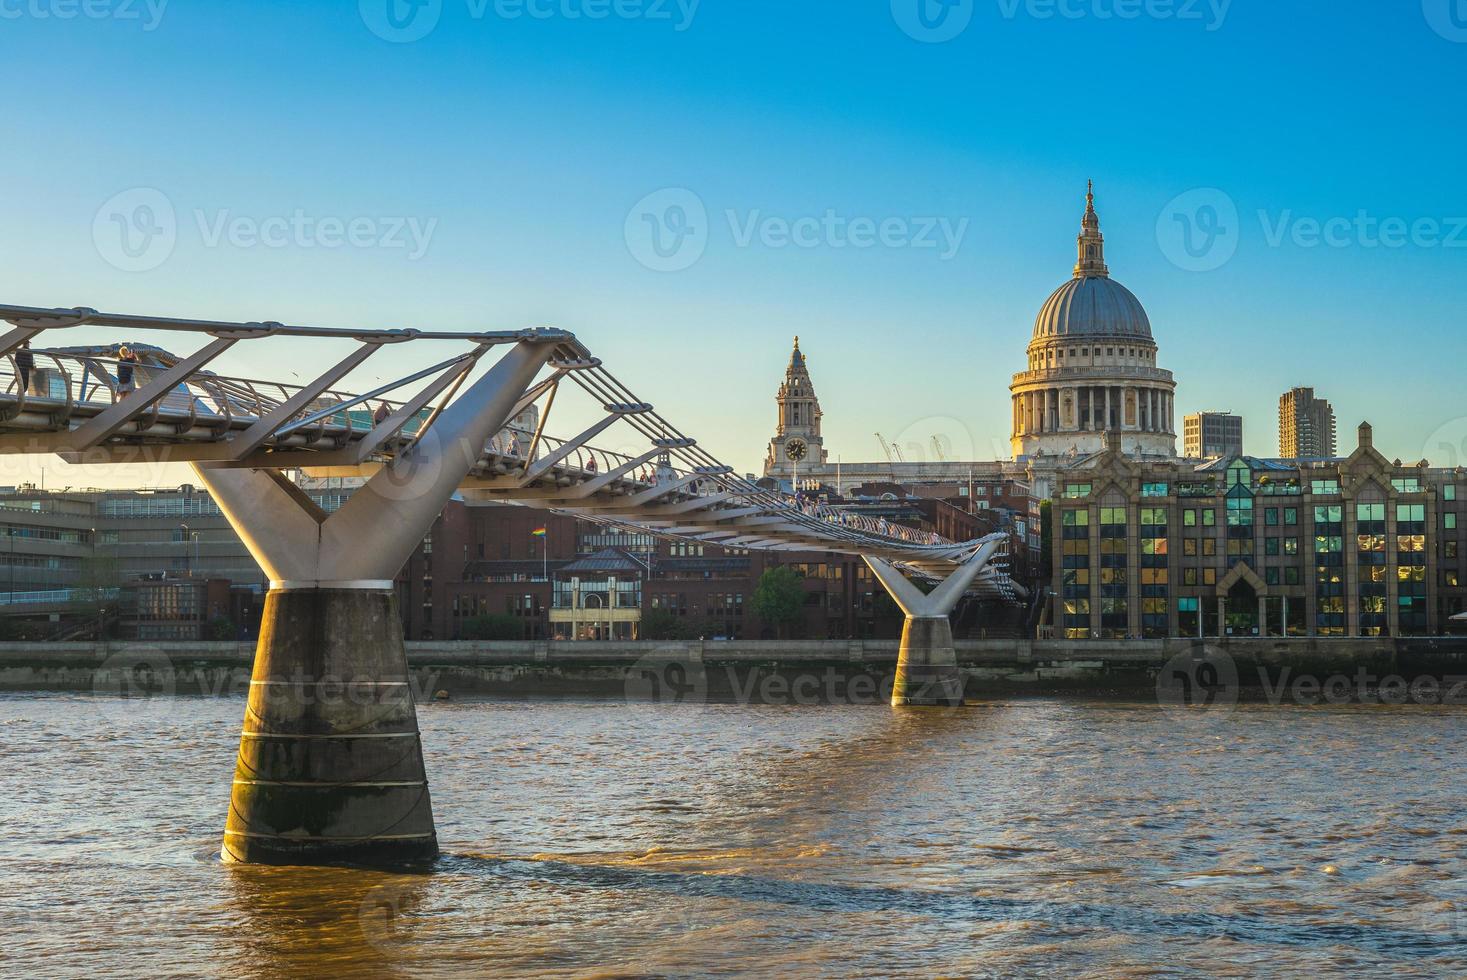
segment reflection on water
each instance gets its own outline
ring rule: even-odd
[[[243,702],[189,699],[127,718],[83,695],[0,696],[3,768],[0,973],[105,976],[196,974],[227,976],[514,974],[548,976],[766,975],[879,976],[987,975],[1442,976],[1467,971],[1467,897],[1460,747],[1467,738],[1467,710],[1399,707],[1242,708],[1225,717],[1174,715],[1151,706],[1055,700],[1006,701],[955,712],[894,711],[878,707],[681,706],[595,702],[429,704],[420,709],[444,857],[427,873],[222,866],[216,856]]]

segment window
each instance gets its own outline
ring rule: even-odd
[[[1297,508],[1284,508],[1284,524],[1288,526],[1298,525],[1298,512]]]
[[[1193,586],[1197,585],[1198,579],[1198,570],[1194,568],[1188,568],[1183,570],[1183,584],[1189,586]]]
[[[1393,487],[1397,492],[1406,493],[1416,493],[1422,491],[1421,483],[1419,478],[1398,478],[1391,481]]]
[[[1276,537],[1269,537],[1265,539],[1265,554],[1271,556],[1277,556],[1280,552],[1280,539]]]
[[[1299,542],[1297,537],[1283,538],[1283,551],[1285,555],[1297,555]]]
[[[1196,556],[1198,551],[1198,539],[1192,538],[1185,538],[1183,542],[1183,552],[1184,556]]]
[[[1202,568],[1203,584],[1207,586],[1215,586],[1217,583],[1217,570],[1214,568]]]
[[[1193,527],[1197,525],[1197,511],[1194,509],[1185,509],[1183,513],[1184,519],[1184,526]]]
[[[1205,556],[1214,556],[1216,553],[1216,540],[1211,538],[1202,539],[1202,554]]]
[[[1075,483],[1073,484],[1066,484],[1063,496],[1067,498],[1076,498],[1088,496],[1091,493],[1092,485],[1088,483]]]
[[[1457,515],[1454,513],[1447,513],[1443,515],[1444,525],[1444,529],[1449,530],[1455,530],[1457,527]]]
[[[1459,584],[1459,573],[1455,570],[1447,570],[1442,572],[1443,578],[1443,585],[1456,588]]]
[[[1341,492],[1338,479],[1320,479],[1311,481],[1311,493],[1318,495],[1337,495]]]
[[[1442,489],[1442,499],[1445,501],[1455,501],[1457,498],[1455,484],[1445,484]]]
[[[1216,511],[1210,508],[1201,511],[1202,522],[1203,526],[1215,526]]]
[[[1169,485],[1164,482],[1151,482],[1147,483],[1143,483],[1141,493],[1142,497],[1164,497],[1168,495]]]
[[[1274,507],[1265,509],[1265,522],[1266,526],[1278,526],[1280,514],[1278,508]]]
[[[1265,569],[1265,583],[1271,586],[1279,584],[1280,576],[1280,569],[1277,567],[1269,567]]]

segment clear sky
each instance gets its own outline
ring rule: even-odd
[[[1345,451],[1365,418],[1386,455],[1467,463],[1467,166],[1467,10],[1453,0],[1314,3],[1285,0],[827,0],[365,0],[355,2],[76,0],[0,0],[0,53],[9,79],[0,158],[0,299],[11,303],[351,326],[514,327],[548,323],[574,330],[637,391],[739,469],[758,470],[774,424],[773,400],[794,334],[800,334],[825,414],[827,448],[848,461],[878,458],[875,432],[912,442],[938,432],[986,459],[1007,451],[1009,384],[1043,299],[1070,274],[1086,179],[1094,177],[1111,272],[1148,307],[1163,364],[1179,378],[1178,410],[1230,409],[1246,416],[1248,451],[1275,454],[1278,393],[1308,383],[1335,403]],[[287,366],[242,344],[218,368],[278,377]],[[105,485],[108,477],[47,461],[49,484]],[[334,242],[330,222],[358,223],[355,243]]]

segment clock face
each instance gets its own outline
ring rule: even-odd
[[[786,446],[785,451],[786,455],[791,461],[798,462],[804,459],[807,453],[807,445],[801,440],[791,440]]]

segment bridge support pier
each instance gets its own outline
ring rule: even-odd
[[[436,857],[437,841],[396,597],[392,591],[359,589],[272,589],[267,596],[224,837],[223,854],[228,861],[273,864],[316,864],[337,861],[373,864],[411,863]]]
[[[557,342],[530,336],[516,344],[491,370],[438,415],[437,421],[330,515],[278,471],[194,463],[194,469],[270,579],[221,854],[226,861],[303,865],[339,863],[401,864],[433,859],[438,847],[393,579],[553,352]]]
[[[924,594],[892,564],[882,559],[863,556],[868,565],[906,616],[902,636],[891,703],[895,707],[955,707],[963,704],[963,678],[958,667],[950,620],[951,611],[1000,546],[996,541],[985,545],[928,595]]]

